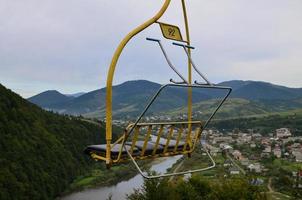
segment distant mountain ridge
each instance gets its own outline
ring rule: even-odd
[[[302,88],[291,88],[283,86],[275,85],[270,83],[257,81],[226,81],[228,82],[223,82],[219,84],[229,86],[233,88],[233,91],[232,96],[238,98],[242,98],[251,100],[264,99],[285,100],[290,99],[301,98],[302,96]]]
[[[46,91],[36,95],[29,98],[28,99],[30,102],[35,104],[43,108],[50,108],[50,109],[57,105],[67,102],[74,98],[75,97],[69,96],[67,96],[55,90],[49,90],[47,91]]]
[[[302,88],[292,88],[276,85],[270,83],[257,81],[252,81],[232,80],[219,83],[219,85],[229,86],[233,88],[233,91],[230,97],[244,99],[261,103],[265,102],[275,104],[281,104],[287,106],[292,109],[290,104],[300,98],[302,99]],[[147,102],[156,92],[160,88],[160,84],[145,80],[137,80],[133,81],[128,81],[113,87],[113,114],[117,116],[136,115],[141,112]],[[43,95],[39,94],[34,97],[29,98],[30,101],[44,108],[50,109],[56,112],[77,115],[83,115],[100,117],[104,117],[105,109],[105,104],[106,88],[102,88],[94,91],[92,91],[75,98],[59,98],[62,100],[50,103],[52,104],[39,101],[39,99],[45,100],[47,93]],[[186,104],[187,98],[187,92],[185,89],[173,88],[169,88],[163,92],[154,107],[154,112],[173,110]],[[197,103],[201,101],[213,99],[221,97],[223,93],[219,92],[214,92],[206,90],[199,90],[195,89],[193,93],[193,103]],[[301,104],[295,104],[295,108]],[[49,99],[52,99],[53,95],[51,95]],[[42,105],[47,105],[47,107]]]

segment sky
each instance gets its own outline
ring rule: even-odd
[[[107,72],[112,56],[117,45],[128,32],[154,15],[161,7],[163,0],[28,0],[0,0],[0,83],[24,97],[29,97],[46,90],[54,89],[66,94],[80,92],[86,92],[105,87]],[[235,79],[264,81],[291,87],[302,87],[302,11],[302,0],[223,0],[187,0],[192,45],[196,48],[192,54],[193,60],[200,70],[214,83]],[[181,48],[172,45],[172,41],[165,40],[161,34],[159,26],[155,24],[135,37],[124,50],[119,60],[114,78],[114,84],[119,84],[128,80],[143,79],[166,84],[170,78],[178,79],[165,62],[164,58],[157,44],[145,40],[146,37],[160,38],[170,58],[180,72],[187,76],[186,56]],[[185,33],[180,0],[172,0],[170,6],[165,14],[159,21],[180,26],[183,36]],[[194,74],[194,79],[200,79]]]

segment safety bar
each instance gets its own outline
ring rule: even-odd
[[[173,42],[172,44],[176,46],[184,47],[183,48],[188,58],[194,69],[200,76],[208,85],[213,85],[205,76],[205,75],[200,72],[194,63],[187,49],[188,48],[195,48],[188,45],[177,43]],[[198,83],[196,80],[195,83]],[[200,85],[202,84],[197,84]]]
[[[210,154],[206,151],[207,155],[209,156],[211,160],[213,165],[212,166],[208,168],[204,168],[193,170],[192,170],[181,172],[170,173],[161,175],[151,176],[144,174],[133,157],[126,147],[124,146],[125,142],[129,136],[133,131],[141,119],[153,103],[163,89],[169,86],[172,87],[194,88],[203,88],[221,90],[227,90],[228,92],[220,102],[208,119],[203,126],[199,127],[201,128],[201,133],[202,133],[214,116],[229,96],[232,91],[232,88],[230,87],[221,86],[217,85],[192,85],[172,84],[165,84],[160,87],[157,92],[151,99],[143,111],[137,119],[129,131],[127,135],[126,135],[122,145],[130,158],[140,173],[144,178],[149,179],[164,177],[170,176],[181,175],[191,173],[204,171],[209,169],[215,167],[215,163]]]
[[[176,84],[188,84],[188,82],[177,70],[171,62],[164,48],[159,39],[150,38],[146,38],[146,40],[156,42],[158,43],[166,60],[171,69],[184,81],[182,82],[177,82],[172,79],[170,79],[170,82],[172,82]]]

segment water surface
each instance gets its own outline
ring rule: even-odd
[[[130,194],[132,193],[134,189],[136,189],[140,188],[143,184],[143,177],[139,174],[134,177],[126,181],[119,182],[119,183],[113,186],[103,187],[96,189],[89,189],[79,192],[73,193],[67,196],[62,198],[61,200],[106,200],[110,194],[111,196],[112,194],[112,200],[121,200],[126,198],[126,194]],[[167,169],[171,167],[180,157],[181,159],[181,155],[177,156],[165,158],[160,162],[155,164],[151,167],[151,171],[152,169],[158,173],[165,173]]]

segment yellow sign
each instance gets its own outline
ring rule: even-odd
[[[174,25],[167,24],[158,22],[160,26],[163,36],[168,39],[180,41],[183,41],[181,33],[179,27],[178,27]]]

